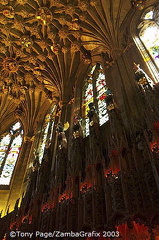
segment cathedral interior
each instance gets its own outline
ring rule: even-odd
[[[59,236],[45,236],[41,233],[52,233],[59,230],[61,239],[84,239],[159,240],[159,82],[159,0],[16,0],[0,0],[0,239],[29,239],[24,233],[33,233],[31,239],[57,239]],[[74,238],[69,235],[65,235],[66,232],[78,233]],[[92,232],[101,233],[96,235],[86,234]],[[34,235],[37,230],[40,234]]]

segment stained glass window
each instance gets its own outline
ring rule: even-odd
[[[14,169],[16,163],[18,158],[19,153],[21,148],[23,137],[23,131],[20,122],[17,122],[11,127],[9,129],[6,133],[1,136],[0,143],[0,185],[9,185]]]
[[[106,88],[107,90],[105,76],[102,70],[101,66],[100,65],[99,74],[96,80],[96,86],[97,94],[98,106],[99,122],[100,125],[102,125],[107,121],[108,121],[109,118],[108,117],[107,107],[105,99],[106,97]]]
[[[147,8],[143,14],[142,13],[140,24],[138,25],[139,33],[139,37],[143,45],[143,47],[140,47],[143,55],[144,55],[144,59],[149,65],[150,63],[151,68],[153,68],[153,66],[151,66],[151,61],[153,61],[156,67],[159,68],[159,25],[159,6],[155,6],[157,7],[150,7],[148,10]],[[144,49],[145,47],[145,51]]]
[[[99,116],[99,122],[100,126],[104,124],[108,119],[107,107],[105,99],[106,97],[106,88],[107,90],[105,76],[102,69],[101,65],[98,64],[94,66],[88,74],[87,78],[84,85],[83,108],[83,114],[85,121],[84,135],[87,136],[89,135],[89,120],[87,115],[89,110],[89,103],[97,101],[96,102],[98,107],[97,111]],[[95,92],[94,90],[95,88]]]
[[[85,127],[84,129],[85,133],[84,131],[85,136],[88,136],[89,134],[89,120],[87,115],[89,110],[89,107],[88,106],[90,102],[93,102],[93,85],[92,83],[88,83],[87,87],[85,91],[84,101],[83,108],[84,106],[84,111]]]

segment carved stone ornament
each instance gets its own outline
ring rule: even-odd
[[[33,142],[35,137],[36,136],[24,136],[24,142]]]
[[[134,7],[138,9],[138,10],[142,10],[144,8],[145,4],[145,1],[147,0],[136,0],[132,1],[133,8]]]
[[[19,67],[17,60],[12,58],[5,58],[2,63],[3,69],[3,70],[9,72],[7,73],[17,72],[17,71]]]

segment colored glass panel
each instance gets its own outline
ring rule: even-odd
[[[102,125],[107,121],[109,120],[107,111],[107,107],[105,99],[106,97],[106,91],[107,87],[106,86],[105,75],[103,73],[99,73],[98,77],[96,81],[97,96],[98,102],[98,106],[99,120],[99,124]]]
[[[87,115],[89,110],[89,103],[93,102],[93,88],[92,77],[91,77],[86,81],[90,81],[90,83],[88,83],[86,90],[85,88],[84,101],[83,107],[84,111],[85,127],[85,129],[84,133],[86,137],[87,136],[89,135],[89,120]]]
[[[152,10],[148,11],[144,16],[144,19],[153,19],[154,10]]]
[[[40,145],[38,154],[39,156],[39,162],[41,163],[44,153],[45,148],[48,141],[49,142],[51,140],[53,131],[54,123],[53,115],[55,108],[54,106],[50,113],[46,115],[45,121],[43,127],[43,131],[42,140]]]
[[[16,164],[20,149],[21,149],[22,140],[22,136],[23,130],[22,132],[21,124],[18,122],[15,124],[9,129],[8,134],[1,138],[0,145],[0,185],[9,185],[14,170],[15,164]]]
[[[107,107],[105,99],[106,97],[106,92],[107,88],[106,83],[105,76],[102,69],[101,64],[99,70],[96,69],[96,64],[92,69],[85,85],[84,91],[84,95],[83,108],[85,123],[85,128],[84,132],[85,136],[88,136],[89,134],[89,120],[87,116],[89,109],[88,104],[95,101],[94,100],[95,97],[93,93],[93,88],[97,89],[96,90],[96,96],[98,105],[98,109],[97,109],[99,116],[99,122],[100,126],[104,124],[105,122],[109,120],[107,111]],[[95,78],[93,78],[93,75],[96,70]]]
[[[159,68],[159,32],[158,17],[154,17],[158,15],[158,8],[154,9],[155,10],[150,9],[150,11],[146,12],[143,18],[144,20],[139,24],[138,28],[140,28],[141,29],[139,35],[140,38],[148,51],[156,64]],[[148,61],[150,60],[145,60]]]

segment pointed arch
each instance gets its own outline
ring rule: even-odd
[[[140,52],[150,71],[156,83],[157,81],[158,83],[159,75],[159,37],[158,39],[159,31],[159,4],[155,5],[152,5],[145,9],[139,17],[138,22],[137,21],[134,25],[132,21],[131,30],[131,32],[135,43]],[[135,25],[136,29],[134,27]]]
[[[159,37],[158,39],[159,33],[159,5],[157,6],[152,6],[145,10],[141,17],[140,22],[139,26],[138,24],[139,33],[139,37],[144,45],[149,54],[151,58],[154,62],[157,67],[159,68]]]

